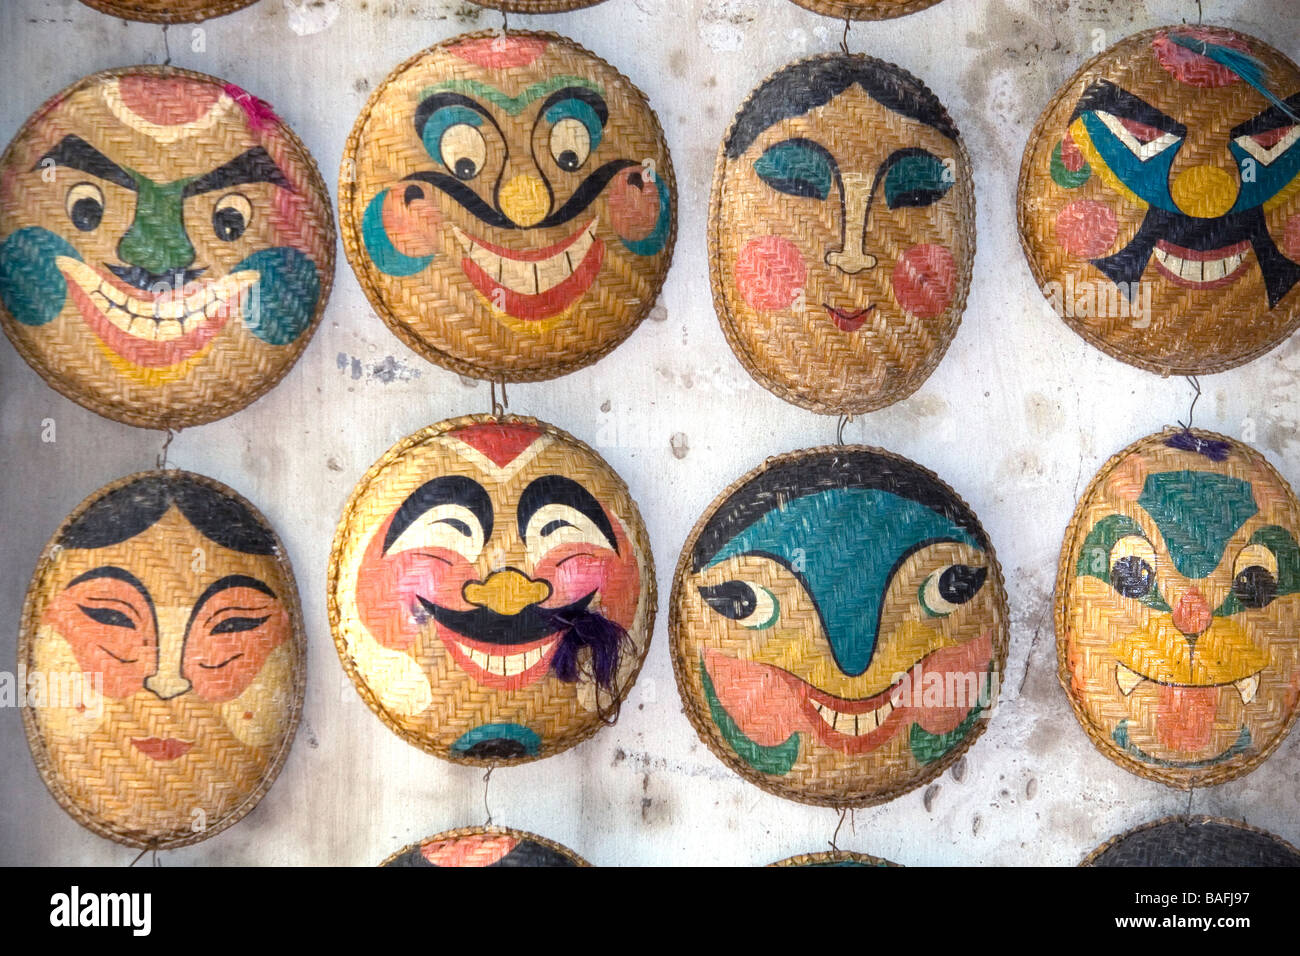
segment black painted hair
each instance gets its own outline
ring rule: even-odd
[[[935,476],[914,463],[869,451],[834,451],[796,458],[766,469],[727,498],[701,530],[692,552],[692,571],[697,574],[734,537],[772,510],[785,507],[790,501],[823,491],[839,488],[879,489],[919,503],[944,517],[966,532],[986,551],[990,548],[989,541],[974,512]]]
[[[823,105],[855,83],[877,102],[889,109],[930,126],[954,141],[959,140],[959,134],[951,118],[937,98],[922,82],[901,67],[870,57],[839,55],[809,59],[792,65],[772,77],[756,90],[742,108],[726,139],[726,155],[731,159],[739,158],[765,129],[782,120],[801,115],[814,108]]]
[[[247,506],[205,483],[188,476],[169,474],[141,477],[108,493],[96,501],[65,529],[57,542],[64,548],[91,549],[107,547],[130,539],[151,527],[174,505],[203,536],[224,548],[247,554],[273,554],[276,548],[274,535]]]

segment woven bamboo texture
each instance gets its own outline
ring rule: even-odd
[[[561,13],[593,6],[604,0],[473,0],[477,5],[510,13],[533,14]]]
[[[884,859],[866,854],[849,851],[836,850],[796,855],[770,864],[769,867],[898,867],[901,865]]]
[[[841,445],[809,449],[771,458],[721,492],[689,535],[674,575],[669,621],[672,660],[686,715],[710,750],[737,774],[771,793],[803,803],[843,808],[880,804],[930,781],[965,753],[982,732],[995,702],[1008,647],[1008,613],[1000,566],[971,509],[937,476],[909,460],[874,447]],[[972,585],[961,595],[948,589],[957,565],[956,577]],[[952,603],[935,595],[941,583]]]
[[[240,410],[275,386],[295,363],[320,320],[332,284],[335,236],[328,192],[308,151],[265,103],[214,77],[168,67],[140,66],[91,74],[54,96],[26,122],[0,159],[0,325],[23,357],[56,391],[101,415],[133,426],[174,429],[209,422]]]
[[[472,867],[492,866],[535,867],[559,866],[590,867],[590,863],[563,845],[525,831],[494,826],[462,828],[441,833],[409,845],[386,858],[379,866],[449,866]]]
[[[1300,241],[1292,224],[1300,206],[1294,181],[1286,185],[1275,163],[1288,146],[1278,135],[1294,124],[1242,75],[1187,47],[1211,48],[1222,59],[1248,57],[1257,63],[1262,85],[1282,101],[1300,92],[1300,66],[1258,39],[1221,28],[1169,27],[1135,34],[1092,58],[1056,93],[1034,127],[1022,160],[1018,190],[1020,238],[1036,282],[1059,316],[1086,341],[1120,361],[1163,375],[1211,373],[1233,368],[1268,352],[1290,336],[1300,322]]]
[[[159,850],[191,845],[226,829],[251,812],[276,779],[292,744],[302,707],[306,673],[305,635],[293,572],[283,546],[257,509],[229,488],[204,476],[172,470],[135,474],[99,489],[73,511],[41,554],[23,608],[18,641],[19,674],[27,677],[28,706],[22,708],[25,732],[36,766],[51,795],[75,820],[98,835],[129,846]],[[157,516],[153,524],[123,541],[110,541]]]
[[[937,4],[941,0],[859,0],[847,2],[843,0],[792,0],[797,4],[817,13],[839,19],[858,20],[882,20],[896,18],[926,9]]]
[[[1246,866],[1287,867],[1300,866],[1300,850],[1276,835],[1237,820],[1203,816],[1173,816],[1142,825],[1112,838],[1092,852],[1080,865],[1087,867],[1242,867]]]
[[[662,129],[645,96],[609,64],[556,33],[472,33],[452,38],[403,62],[373,93],[348,138],[340,178],[340,212],[345,252],[371,304],[401,341],[430,361],[464,375],[501,381],[532,381],[552,378],[595,362],[625,340],[654,305],[671,260],[676,234],[676,184]],[[451,94],[467,97],[474,106],[438,106]]]
[[[227,14],[252,4],[257,0],[80,0],[86,5],[107,14],[131,20],[166,24],[198,22]]]
[[[331,625],[341,662],[364,700],[389,728],[413,745],[447,760],[482,766],[510,765],[542,758],[574,746],[614,719],[643,662],[653,628],[656,592],[652,555],[639,512],[623,482],[594,450],[557,428],[526,417],[471,415],[432,425],[398,443],[376,463],[354,489],[341,517],[331,553],[328,592]]]
[[[1214,433],[1171,428],[1133,443],[1108,460],[1086,488],[1064,536],[1056,585],[1055,619],[1060,681],[1083,728],[1103,755],[1135,774],[1183,789],[1226,782],[1253,770],[1279,746],[1296,719],[1296,683],[1300,678],[1300,600],[1295,537],[1300,531],[1300,505],[1284,478],[1254,449]]]
[[[937,367],[957,330],[969,288],[975,248],[974,195],[966,149],[947,112],[921,81],[895,65],[861,55],[830,54],[798,61],[767,78],[742,105],[717,154],[709,212],[709,263],[714,306],[730,347],[751,376],[782,399],[823,414],[856,414],[881,408],[911,395]]]

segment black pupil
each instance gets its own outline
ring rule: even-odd
[[[576,170],[580,164],[579,158],[576,152],[572,150],[563,150],[557,158],[557,162],[560,167],[568,171]]]
[[[972,599],[982,586],[987,576],[987,568],[962,565],[958,564],[947,568],[939,577],[938,590],[941,597],[950,604],[957,605],[963,604]]]
[[[1112,587],[1123,596],[1133,598],[1141,598],[1150,593],[1154,584],[1154,571],[1151,565],[1141,557],[1131,555],[1121,558],[1112,564],[1110,579]]]
[[[472,178],[477,173],[477,167],[473,160],[465,157],[456,160],[453,166],[453,170],[458,179],[465,180]]]
[[[420,186],[414,184],[407,187],[404,192],[403,197],[404,203],[408,205],[417,200],[424,199],[423,191]]]
[[[744,620],[756,610],[757,597],[752,587],[744,582],[730,581],[714,586],[704,586],[699,589],[701,596],[712,609],[732,620]]]
[[[89,231],[97,228],[101,221],[103,212],[103,205],[95,199],[90,197],[84,197],[74,202],[69,213],[72,222],[80,231]]]
[[[236,209],[232,207],[223,207],[216,210],[213,215],[213,227],[218,238],[224,241],[232,241],[239,238],[243,233],[246,227],[246,222],[243,215]]]
[[[1241,571],[1233,581],[1233,593],[1241,604],[1249,608],[1260,608],[1270,603],[1277,595],[1277,582],[1273,574],[1262,566],[1252,565]]]

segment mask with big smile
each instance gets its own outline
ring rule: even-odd
[[[388,725],[410,742],[449,760],[500,762],[546,757],[586,738],[611,716],[630,687],[647,648],[654,608],[654,576],[641,519],[623,483],[593,451],[562,432],[529,419],[467,417],[432,426],[399,444],[357,485],[340,526],[330,570],[331,614],[340,656],[367,700]]]
[[[715,174],[710,223],[710,265],[715,301],[724,332],[742,364],[762,384],[784,399],[819,412],[856,413],[883,407],[914,392],[938,364],[956,330],[967,293],[974,250],[974,211],[968,159],[954,124],[940,103],[921,82],[897,66],[863,56],[831,55],[793,63],[763,83],[743,105],[723,143]]]
[[[1061,679],[1085,728],[1102,752],[1128,769],[1179,788],[1219,783],[1250,771],[1276,747],[1294,720],[1300,679],[1300,638],[1295,625],[1300,608],[1300,506],[1287,484],[1259,454],[1245,446],[1208,433],[1171,430],[1136,442],[1109,461],[1081,498],[1062,552],[1057,591],[1057,624]]]
[[[675,184],[662,132],[643,95],[622,75],[575,44],[551,34],[512,33],[459,36],[405,63],[375,92],[353,131],[344,165],[340,203],[347,253],[373,305],[397,335],[430,360],[465,374],[513,381],[551,378],[594,361],[628,336],[652,306],[670,261],[675,227]]]
[[[708,746],[742,776],[779,795],[809,803],[843,806],[879,803],[929,780],[959,756],[979,735],[996,695],[1007,646],[1005,599],[998,565],[986,536],[971,510],[938,478],[911,462],[875,449],[841,447],[782,455],[740,481],[735,491],[715,502],[687,542],[675,580],[670,623],[675,671],[689,717]]]
[[[166,24],[196,22],[227,14],[256,2],[256,0],[184,0],[178,3],[173,0],[80,0],[86,5],[107,14],[125,19]]]
[[[0,324],[29,363],[58,391],[108,417],[144,427],[178,427],[210,421],[242,408],[279,381],[300,354],[323,307],[332,276],[334,236],[327,193],[305,148],[264,103],[238,88],[199,74],[164,68],[138,67],[89,76],[50,101],[19,133],[0,161]]]
[[[41,557],[25,605],[19,640],[20,682],[28,704],[23,715],[36,764],[55,799],[77,820],[100,835],[134,846],[175,847],[205,839],[236,822],[252,809],[275,778],[290,746],[300,710],[305,682],[303,633],[292,571],[276,536],[251,506],[227,487],[196,475],[174,471],[133,476],[100,490],[74,512]]]
[[[1122,361],[1165,374],[1193,374],[1235,367],[1279,344],[1300,322],[1300,89],[1300,67],[1261,41],[1222,28],[1172,27],[1130,36],[1085,65],[1048,106],[1025,153],[1020,185],[1020,223],[1023,242],[1036,278],[1056,311],[1083,337]]]

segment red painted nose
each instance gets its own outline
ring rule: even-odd
[[[1173,612],[1173,623],[1185,636],[1197,636],[1208,628],[1212,619],[1212,612],[1204,597],[1196,587],[1190,587],[1182,596]]]

